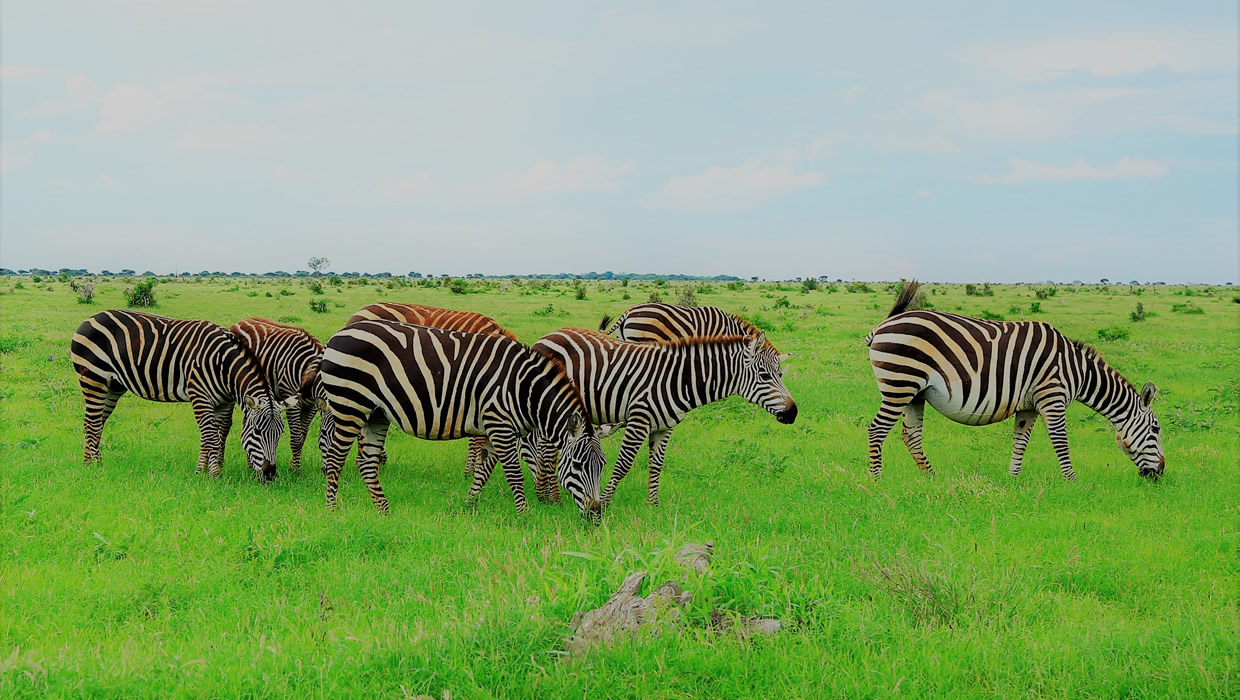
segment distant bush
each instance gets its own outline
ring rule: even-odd
[[[657,289],[651,291],[649,296],[648,301],[652,303],[659,303],[662,301],[662,297],[660,293],[659,293]]]
[[[988,310],[984,310],[980,313],[979,317],[986,320],[1002,321],[1005,320],[1004,316],[1000,314]]]
[[[736,280],[727,283],[726,288],[730,291],[744,291],[746,288],[745,282],[740,280]]]
[[[574,286],[574,295],[576,300],[587,300],[587,289],[585,284],[581,281],[577,280]]]
[[[802,282],[801,291],[802,294],[807,294],[812,291],[819,289],[820,285],[816,277],[808,277]]]
[[[34,275],[32,278],[32,282],[36,283],[40,283],[43,281],[41,276],[39,275]]]
[[[19,281],[15,284],[14,289],[25,289],[24,284],[20,281]],[[1240,298],[1238,298],[1237,301],[1240,301]]]
[[[1172,311],[1176,313],[1193,314],[1205,314],[1204,310],[1191,302],[1187,302],[1182,304],[1172,304]]]
[[[1013,305],[1009,307],[1008,312],[1011,315],[1021,315],[1022,311],[1021,307],[1017,305]]]
[[[658,278],[654,281],[655,287],[663,287],[667,285],[667,280],[663,278]]]
[[[247,297],[256,297],[258,296],[258,292],[256,291],[251,291],[247,293]]]
[[[323,285],[321,281],[316,279],[308,284],[309,289],[311,293],[316,295],[320,295],[324,294],[324,289]]]
[[[556,316],[567,316],[569,312],[562,310],[557,310],[552,303],[546,306],[535,310],[531,313],[535,316],[545,317]]]
[[[696,306],[696,301],[695,297],[696,289],[693,284],[685,284],[677,288],[676,295],[676,303],[682,306]]]
[[[623,278],[621,281],[621,286],[624,287],[628,287],[630,282],[630,278]]]
[[[266,297],[271,298],[273,297],[273,294],[269,291],[268,290],[265,294]]]
[[[984,283],[980,288],[975,284],[966,284],[965,292],[967,296],[994,296],[994,291],[989,283]]]
[[[710,284],[703,283],[696,286],[696,290],[698,294],[708,295],[717,293],[715,287]]]
[[[448,286],[450,292],[453,294],[463,295],[469,293],[469,285],[466,281],[459,279],[454,279]]]
[[[1146,313],[1142,303],[1138,302],[1134,311],[1130,313],[1130,320],[1133,322],[1143,322],[1146,318]]]
[[[769,332],[777,329],[775,323],[760,315],[755,314],[751,316],[748,315],[742,316],[744,319],[760,330]]]
[[[79,282],[75,280],[70,280],[69,285],[70,289],[76,293],[77,297],[78,304],[92,304],[95,291],[94,286],[92,282]]]
[[[327,278],[327,281],[330,286],[337,287],[343,285],[343,282],[341,278],[334,274]]]
[[[328,313],[328,302],[325,300],[310,300],[309,305],[312,312],[317,313]]]
[[[1128,340],[1130,336],[1129,330],[1116,326],[1106,328],[1100,329],[1097,332],[1098,337],[1103,340],[1111,341]]]
[[[124,290],[124,294],[129,308],[136,308],[153,307],[157,305],[154,289],[156,282],[155,278],[151,277],[139,282],[133,286]]]
[[[1030,306],[1030,314],[1038,314],[1043,312],[1041,306],[1041,302],[1032,302]]]
[[[295,292],[286,288],[280,290],[279,293],[282,296],[290,296],[295,295]]]
[[[301,321],[300,317],[293,315],[284,315],[277,319],[279,322],[289,324],[295,324]]]
[[[846,284],[845,288],[848,293],[869,293],[874,291],[866,282],[851,282]]]
[[[630,300],[631,298],[631,294],[626,290],[625,289],[622,293],[622,299],[625,300]]]
[[[792,308],[793,306],[787,296],[782,296],[774,302],[772,308],[776,309],[787,308]]]
[[[1038,299],[1043,300],[1056,296],[1059,290],[1055,287],[1045,287],[1047,288],[1036,289],[1035,294]]]

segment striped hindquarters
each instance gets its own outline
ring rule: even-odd
[[[303,329],[262,318],[250,318],[236,323],[230,329],[257,358],[265,371],[267,380],[281,401],[305,390],[304,383],[308,375],[312,377],[323,350],[323,343]]]
[[[415,304],[383,303],[375,303],[362,308],[349,319],[346,325],[350,325],[363,320],[385,320],[477,334],[502,336],[515,341],[517,337],[488,316],[472,312],[457,311]]]

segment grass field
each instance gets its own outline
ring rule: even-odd
[[[124,307],[124,280],[98,281],[94,305],[81,305],[63,281],[0,278],[0,620],[0,696],[233,696],[634,697],[638,698],[931,696],[1139,697],[1240,695],[1240,307],[1231,288],[1065,286],[1041,300],[1032,286],[995,286],[993,296],[969,296],[962,285],[926,285],[934,309],[1050,321],[1071,337],[1090,341],[1133,382],[1156,381],[1168,469],[1160,483],[1146,482],[1115,444],[1109,423],[1078,404],[1069,411],[1069,437],[1079,482],[1062,481],[1042,423],[1037,426],[1019,479],[1007,476],[1012,426],[960,427],[928,409],[925,444],[939,477],[927,481],[917,470],[895,432],[887,441],[885,477],[876,483],[866,473],[866,431],[879,400],[862,340],[893,302],[889,291],[801,291],[797,284],[710,285],[697,301],[743,313],[764,327],[782,351],[793,353],[785,379],[801,410],[789,427],[737,398],[698,410],[678,429],[668,450],[660,508],[645,505],[645,449],[597,528],[581,521],[570,501],[517,516],[503,479],[492,478],[475,513],[465,509],[464,442],[432,443],[393,433],[382,480],[394,512],[378,516],[351,466],[346,469],[339,512],[325,511],[318,448],[308,440],[304,472],[263,485],[250,477],[234,432],[221,481],[193,473],[199,437],[189,406],[124,398],[105,429],[102,463],[82,465],[82,402],[68,356],[69,339],[80,320],[104,308]],[[654,284],[590,283],[580,301],[571,286],[472,282],[471,294],[453,294],[443,287],[329,286],[320,297],[299,280],[224,279],[158,284],[156,313],[228,324],[247,316],[286,318],[326,340],[359,306],[383,299],[470,309],[493,316],[528,342],[559,326],[595,327],[600,317],[649,298]],[[650,569],[649,586],[678,575],[672,555],[682,543],[714,541],[713,570],[691,580],[690,623],[703,623],[714,606],[786,621],[778,635],[746,640],[689,625],[678,632],[627,640],[578,658],[561,652],[573,612],[600,606],[630,570]],[[326,300],[327,313],[311,312],[311,300]],[[1148,318],[1129,319],[1139,301]],[[618,439],[604,446],[614,460]]]

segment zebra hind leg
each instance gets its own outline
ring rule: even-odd
[[[874,478],[880,477],[882,470],[882,445],[887,435],[896,422],[899,421],[908,403],[908,399],[898,402],[884,395],[878,412],[868,428],[869,452],[869,471]]]
[[[475,507],[481,490],[492,474],[499,461],[497,456],[493,450],[484,450],[474,466],[471,486],[466,497],[466,506]]]
[[[919,397],[908,404],[903,414],[902,438],[906,446],[919,468],[929,476],[934,476],[934,471],[922,447],[922,439],[925,401],[923,397]]]
[[[326,504],[329,509],[337,508],[337,497],[340,477],[343,467],[353,443],[358,439],[361,427],[358,423],[338,417],[331,435],[331,443],[327,452],[323,457],[323,470],[326,480]]]
[[[1020,411],[1015,415],[1013,438],[1013,449],[1009,474],[1014,477],[1020,474],[1022,467],[1023,457],[1038,415],[1036,410]]]
[[[1037,408],[1046,423],[1048,433],[1059,462],[1063,477],[1071,482],[1077,479],[1070,460],[1065,417],[1066,403],[1061,400],[1052,400],[1044,403]]]
[[[672,433],[672,428],[650,434],[649,477],[647,503],[652,506],[659,506],[659,482],[666,449]]]
[[[286,413],[289,430],[291,455],[290,468],[293,473],[300,473],[302,452],[314,411],[313,407],[298,405]]]
[[[385,514],[390,512],[390,506],[383,492],[378,478],[379,458],[383,451],[383,447],[390,424],[385,417],[380,415],[376,412],[363,430],[364,444],[359,453],[358,460],[359,470],[376,509]]]
[[[125,390],[117,385],[92,373],[80,373],[79,381],[85,402],[84,427],[84,463],[99,460],[102,429]]]

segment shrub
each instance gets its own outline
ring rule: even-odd
[[[846,284],[846,291],[850,293],[869,293],[874,291],[866,282],[851,282]]]
[[[72,279],[69,283],[69,288],[77,294],[77,302],[80,304],[92,304],[95,292],[93,283],[88,281],[86,282],[79,282]]]
[[[729,291],[744,291],[746,287],[745,283],[740,280],[730,281],[726,286]]]
[[[980,318],[987,320],[1001,321],[1005,320],[1004,316],[1000,314],[987,310],[983,310],[980,314]]]
[[[1205,314],[1204,310],[1191,302],[1187,302],[1182,304],[1172,304],[1172,311],[1176,313],[1193,314]]]
[[[469,293],[469,285],[466,281],[459,279],[455,279],[448,285],[450,293],[462,295]]]
[[[309,305],[312,312],[317,313],[327,313],[328,309],[328,304],[326,300],[310,300]]]
[[[32,282],[36,283],[40,283],[43,281],[41,276],[39,275],[34,275],[32,278]]]
[[[1133,322],[1143,322],[1146,318],[1146,313],[1142,303],[1138,302],[1134,311],[1130,313],[1130,320]]]
[[[707,284],[701,284],[696,286],[696,290],[698,294],[702,294],[707,295],[717,293],[713,285]]]
[[[792,305],[787,296],[783,296],[775,301],[773,305],[774,309],[788,308],[792,308]]]
[[[676,303],[683,306],[696,306],[695,294],[697,290],[693,284],[685,284],[677,289],[676,296]]]
[[[628,287],[630,282],[630,278],[623,278],[621,281],[621,286],[624,287]]]
[[[1036,297],[1041,300],[1044,300],[1056,296],[1058,289],[1055,287],[1045,287],[1047,288],[1042,288],[1035,291]]]
[[[1037,314],[1042,313],[1041,302],[1032,302],[1030,306],[1030,314]]]
[[[1129,331],[1124,328],[1116,326],[1098,329],[1097,334],[1100,339],[1109,341],[1128,340],[1130,336]]]
[[[271,298],[273,297],[273,294],[269,291],[268,290],[265,294],[266,297]]]
[[[818,289],[820,285],[816,277],[807,277],[803,282],[801,288],[801,293],[805,294]]]
[[[625,300],[630,300],[631,298],[631,294],[626,290],[622,292],[622,299]]]
[[[295,324],[300,322],[301,320],[298,316],[292,315],[286,315],[279,317],[278,322],[290,324]]]
[[[658,303],[662,301],[662,297],[656,288],[655,290],[652,290],[649,296],[648,301],[652,303]]]
[[[288,289],[281,289],[278,293],[282,296],[290,296],[295,295],[295,292]]]
[[[338,287],[342,285],[343,281],[337,275],[333,274],[327,278],[328,284],[334,287]]]
[[[1012,315],[1020,315],[1022,312],[1021,308],[1017,305],[1013,305],[1009,307],[1008,313]]]
[[[25,289],[24,284],[20,281],[19,281],[15,284],[14,289]],[[1240,298],[1238,298],[1237,301],[1240,301]]]
[[[574,291],[575,299],[580,300],[587,300],[587,289],[585,284],[579,280],[576,280],[574,287]]]
[[[151,277],[144,280],[131,287],[124,290],[124,294],[129,308],[134,308],[153,307],[157,305],[154,292],[155,278]]]
[[[532,313],[533,315],[542,317],[557,316],[567,316],[568,312],[563,310],[557,311],[553,304],[549,303],[546,307],[535,309]]]
[[[667,280],[663,278],[659,278],[654,281],[655,287],[663,287],[667,285]]]
[[[310,282],[308,286],[312,294],[319,295],[324,294],[324,288],[322,282],[316,279]]]

